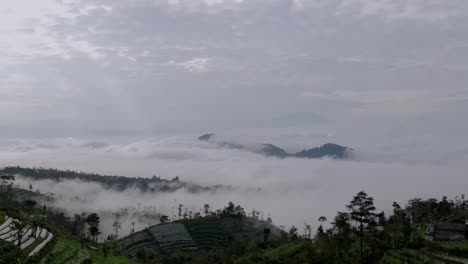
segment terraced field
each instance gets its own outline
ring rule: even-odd
[[[86,261],[92,261],[92,263],[123,264],[128,264],[132,263],[131,260],[124,256],[109,256],[106,258],[99,252],[91,249],[77,241],[72,239],[66,235],[60,234],[56,238],[55,243],[46,249],[44,249],[54,238],[53,234],[47,230],[39,227],[37,230],[36,237],[31,236],[33,229],[31,226],[27,226],[23,231],[23,235],[21,239],[21,245],[19,248],[29,257],[34,257],[38,258],[42,255],[35,256],[42,251],[47,250],[46,252],[41,252],[45,255],[41,258],[39,263],[44,264],[79,264],[86,263]],[[16,245],[18,241],[17,234],[18,231],[13,228],[13,223],[15,219],[9,217],[5,217],[2,224],[0,224],[0,239],[13,244]]]
[[[176,250],[217,249],[226,247],[235,240],[246,241],[253,244],[257,237],[263,235],[263,229],[267,227],[271,229],[271,239],[279,237],[279,234],[271,224],[251,218],[213,217],[204,217],[202,218],[181,220],[171,223],[157,225],[123,238],[117,242],[128,255],[133,257],[142,248],[157,255]]]
[[[180,223],[169,223],[167,224],[157,225],[128,236],[118,241],[118,244],[122,247],[126,254],[133,257],[141,248],[156,255],[163,253],[166,251],[182,249],[198,249],[197,245],[194,241],[184,225]]]
[[[45,229],[39,227],[37,228],[36,237],[33,236],[33,232],[35,228],[30,226],[26,226],[23,230],[23,234],[21,238],[21,244],[20,248],[29,256],[32,256],[38,253],[41,249],[47,245],[53,237],[53,234],[49,232]],[[4,216],[3,222],[0,226],[0,239],[7,242],[17,245],[19,241],[17,234],[18,234],[18,230],[15,230],[13,226],[13,221],[18,221],[8,216]]]
[[[192,238],[200,249],[207,249],[220,248],[226,246],[228,242],[226,233],[225,229],[223,225],[223,220],[217,217],[208,217],[204,218],[187,220],[182,220],[179,222],[183,223],[192,237]]]
[[[144,230],[140,231],[130,235],[119,241],[118,245],[119,244],[127,254],[131,256],[135,256],[135,255],[140,248],[142,248],[149,252],[153,252],[155,254],[159,254],[159,246],[147,229]]]
[[[155,240],[159,245],[161,251],[169,250],[184,249],[197,249],[197,246],[193,240],[190,234],[182,223],[169,223],[167,224],[157,225],[149,228],[148,230]]]

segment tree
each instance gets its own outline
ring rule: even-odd
[[[46,210],[46,206],[44,203],[43,207],[42,216],[42,224],[45,224]]]
[[[0,175],[0,201],[4,202],[7,201],[11,200],[12,196],[12,192],[13,182],[15,181],[15,177],[11,175]]]
[[[310,225],[306,223],[304,223],[304,237],[310,239],[311,237],[312,228],[311,225]]]
[[[204,213],[206,217],[209,213],[210,208],[209,204],[204,204]]]
[[[298,238],[298,229],[294,226],[292,226],[289,231],[289,233],[290,237],[294,240]]]
[[[446,217],[450,215],[454,206],[454,202],[447,199],[447,196],[443,195],[442,200],[437,204],[437,208],[436,211],[438,215],[438,217]]]
[[[233,202],[229,202],[227,206],[221,211],[221,215],[223,216],[238,217],[244,217],[246,214],[244,210],[244,208],[239,205],[236,206]]]
[[[234,210],[234,215],[237,217],[244,217],[246,214],[243,207],[239,205],[237,205]]]
[[[318,220],[320,222],[320,226],[322,226],[323,222],[326,222],[327,220],[328,219],[324,216],[320,216]]]
[[[364,228],[370,224],[375,223],[375,218],[376,216],[374,212],[376,209],[374,206],[372,197],[368,197],[364,191],[360,191],[353,199],[347,207],[350,212],[351,219],[359,223],[360,248],[360,255],[361,263],[364,263],[363,252]]]
[[[269,235],[270,237],[271,232],[270,228],[264,228],[263,233],[263,243],[265,248],[267,247],[268,239]]]
[[[322,225],[321,224],[318,228],[314,239],[316,240],[320,240],[326,237],[326,234],[325,233]]]
[[[24,205],[28,210],[30,214],[31,216],[34,208],[38,203],[36,201],[32,200],[25,200],[23,203]]]
[[[179,220],[182,218],[183,204],[179,204],[178,210],[178,214]]]
[[[338,212],[336,216],[335,217],[333,224],[332,222],[334,232],[337,234],[342,234],[349,233],[351,230],[351,226],[349,222],[350,220],[350,216],[348,213],[344,212]]]
[[[112,226],[115,233],[115,238],[118,238],[118,230],[122,229],[121,228],[121,224],[120,222],[116,220],[113,224]]]
[[[74,219],[72,228],[72,232],[71,233],[73,236],[80,237],[82,233],[83,229],[83,224],[82,217],[78,214],[74,214]]]
[[[222,214],[228,216],[233,216],[235,211],[234,212],[235,208],[235,207],[234,203],[230,201],[227,206],[223,209]]]
[[[348,241],[352,238],[350,238],[352,229],[350,222],[350,216],[348,213],[344,212],[338,212],[334,219],[334,221],[332,224],[333,227],[332,230],[337,239],[337,243],[338,259],[342,260],[344,255],[346,255],[342,253],[345,251],[344,248],[348,243],[345,242]]]
[[[97,238],[100,233],[99,228],[100,217],[95,213],[91,213],[87,218],[86,220],[88,224],[88,230],[91,237],[93,237],[96,242],[97,242]]]
[[[163,224],[168,222],[169,221],[169,217],[166,215],[161,215],[160,218],[160,223]]]
[[[385,226],[387,222],[387,217],[386,219],[385,212],[383,211],[381,212],[377,214],[376,215],[377,219],[378,217],[378,225],[383,227],[384,226]]]
[[[251,213],[251,216],[256,219],[259,219],[259,216],[260,212],[254,209],[253,209]]]

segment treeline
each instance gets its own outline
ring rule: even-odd
[[[85,182],[94,182],[99,184],[106,189],[112,189],[118,191],[124,191],[131,188],[135,188],[143,192],[173,192],[181,189],[185,189],[190,192],[194,193],[212,191],[221,188],[229,188],[224,186],[219,185],[207,187],[181,181],[178,176],[168,180],[154,175],[152,178],[130,177],[120,176],[102,175],[91,173],[80,172],[69,170],[64,170],[41,168],[25,168],[18,166],[15,167],[6,167],[0,170],[0,174],[9,175],[18,175],[35,180],[51,180],[59,182],[65,180],[79,180]]]
[[[355,195],[346,207],[346,211],[338,212],[326,229],[323,224],[328,220],[323,216],[316,217],[320,225],[316,231],[311,230],[310,224],[305,223],[303,227],[291,227],[283,238],[279,241],[273,241],[268,239],[269,230],[259,230],[258,237],[255,244],[241,243],[235,243],[224,249],[211,252],[177,252],[163,257],[164,261],[153,260],[145,263],[233,263],[237,264],[280,263],[334,263],[338,264],[347,263],[388,263],[381,261],[387,252],[421,252],[425,252],[435,247],[436,243],[427,241],[425,236],[427,227],[442,220],[453,219],[468,219],[468,202],[463,195],[452,200],[444,196],[441,200],[416,198],[409,200],[407,205],[401,206],[394,201],[392,214],[387,217],[384,212],[378,211],[374,204],[374,199],[362,191]],[[241,217],[251,216],[253,214],[236,213],[236,205],[232,204],[214,214],[220,216],[224,214]],[[407,259],[407,263],[453,263],[444,261],[426,262],[413,262]]]

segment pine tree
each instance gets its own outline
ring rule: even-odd
[[[364,228],[370,224],[375,224],[375,220],[376,214],[373,212],[377,209],[374,206],[372,197],[368,197],[364,191],[360,191],[353,199],[347,207],[350,212],[351,219],[359,223],[360,247],[360,253],[361,263],[364,263],[363,252]]]

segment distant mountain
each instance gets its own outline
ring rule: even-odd
[[[308,158],[310,159],[327,157],[335,159],[345,159],[350,157],[350,154],[353,149],[348,147],[332,143],[327,143],[319,147],[309,149],[305,149],[296,153],[288,153],[283,149],[272,144],[263,144],[249,145],[232,142],[224,140],[218,139],[215,134],[205,134],[197,138],[200,139],[198,140],[209,142],[223,147],[248,151],[270,157],[285,158]]]
[[[339,159],[347,158],[349,156],[349,152],[353,149],[351,149],[347,147],[336,144],[331,143],[327,143],[319,147],[317,147],[310,149],[305,149],[293,155],[296,157],[301,158],[320,158],[326,156],[327,156]]]
[[[214,134],[205,134],[203,135],[197,138],[199,139],[197,140],[208,141],[216,135]]]
[[[85,182],[90,182],[97,183],[105,189],[112,189],[118,191],[124,191],[128,189],[137,189],[143,192],[148,192],[152,193],[159,192],[174,192],[183,189],[189,192],[194,193],[208,192],[226,189],[230,189],[233,187],[222,185],[204,186],[193,183],[185,182],[176,177],[170,180],[165,179],[155,176],[149,178],[101,175],[67,170],[50,169],[42,168],[25,168],[17,166],[15,167],[8,167],[0,168],[0,174],[20,176],[34,180],[52,180],[57,182],[67,180],[77,180]]]

